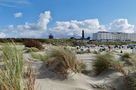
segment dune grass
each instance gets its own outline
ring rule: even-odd
[[[131,54],[129,53],[124,53],[122,56],[122,58],[131,58]]]
[[[17,48],[16,48],[14,43],[12,44],[4,44],[2,49],[3,53],[2,55],[4,64],[4,69],[0,68],[0,90],[33,90],[35,89],[30,89],[30,88],[25,86],[26,83],[24,81],[24,64],[22,54],[23,54],[22,51],[17,50]],[[33,84],[29,84],[31,87],[35,85]],[[29,76],[28,80],[30,78]],[[26,82],[29,83],[31,82]]]
[[[125,62],[125,65],[134,66],[136,66],[136,55],[131,53],[126,53],[121,56],[121,60]]]
[[[124,74],[125,73],[123,69],[123,66],[119,63],[121,62],[116,61],[113,55],[112,55],[108,53],[104,54],[100,54],[96,55],[95,60],[93,62],[93,69],[96,75],[98,75],[104,71],[108,69],[112,69],[116,71],[118,71]]]
[[[124,78],[125,86],[127,90],[136,90],[136,77],[130,76],[125,76]]]
[[[40,51],[40,50],[34,47],[28,48],[26,46],[26,51],[27,53],[36,52]]]
[[[85,63],[81,61],[79,61],[77,62],[78,66],[78,72],[82,72],[82,74],[84,70],[85,72],[86,67],[87,67]]]
[[[18,51],[15,47],[14,45],[5,44],[3,48],[2,47],[3,55],[3,60],[5,68],[5,70],[0,70],[0,84],[4,90],[23,90],[23,88],[21,84],[22,80],[23,72],[23,59],[21,51]]]
[[[45,52],[45,54],[38,54],[33,52],[29,53],[31,54],[32,58],[43,61],[46,61],[48,57]]]
[[[52,68],[53,71],[56,72],[66,78],[67,78],[68,72],[70,71],[75,72],[75,73],[79,71],[78,63],[75,55],[73,52],[67,49],[59,48],[52,48],[50,52],[49,52],[47,56],[48,56],[47,66],[48,68]]]
[[[32,63],[28,63],[27,71],[27,75],[26,73],[27,77],[26,81],[27,79],[26,84],[26,85],[24,90],[35,90],[35,86],[34,88],[35,82],[35,77],[34,72],[32,68]]]
[[[93,63],[94,67],[93,65],[94,69],[94,71],[95,71],[97,75],[104,71],[104,70],[108,69],[112,69],[116,71],[121,72],[123,74],[124,86],[126,89],[127,90],[136,90],[136,79],[135,74],[133,75],[135,76],[131,75],[132,73],[132,72],[127,72],[123,69],[123,65],[119,62],[117,62],[113,56],[109,54],[105,54],[103,55],[98,55],[97,54],[96,59]],[[126,58],[131,58],[131,55],[130,54],[126,54],[122,56]],[[135,70],[133,70],[133,73],[136,73],[135,72]]]
[[[136,78],[135,73],[133,76],[132,74],[136,72],[136,55],[131,53],[126,53],[121,56],[121,60],[125,62],[125,67],[126,65],[129,66],[129,72],[125,75],[124,76],[124,80],[126,89],[129,90],[136,90]],[[131,67],[131,68],[130,69],[130,67]]]

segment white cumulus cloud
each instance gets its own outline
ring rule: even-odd
[[[55,37],[59,38],[63,38],[76,37],[81,37],[82,30],[86,31],[85,32],[85,36],[88,37],[90,37],[92,34],[93,33],[100,31],[104,31],[119,32],[133,33],[135,28],[134,25],[130,24],[127,19],[118,19],[114,20],[110,23],[105,25],[101,24],[100,23],[98,19],[92,19],[78,20],[60,21],[56,21],[55,26],[48,28],[48,24],[50,21],[52,17],[51,16],[51,12],[49,11],[45,11],[39,15],[39,19],[34,23],[27,22],[21,25],[10,25],[5,28],[2,28],[0,34],[0,38],[3,37],[9,37],[32,38],[43,38],[47,37],[49,33],[52,33]]]
[[[39,27],[43,30],[47,29],[47,26],[51,18],[50,11],[45,11],[45,12],[40,14],[39,22],[38,23]]]
[[[53,33],[58,37],[67,37],[76,36],[80,37],[81,35],[81,31],[84,30],[86,35],[87,36],[91,36],[92,33],[100,31],[106,31],[105,27],[104,25],[100,25],[99,21],[97,20],[99,19],[87,19],[85,20],[77,21],[79,20],[64,21],[60,21],[56,22],[56,26],[52,28],[51,32],[52,30],[52,34]]]
[[[18,12],[14,14],[15,19],[16,18],[19,18],[23,16],[23,13],[22,12]]]
[[[46,11],[43,13],[41,13],[39,19],[37,23],[32,23],[26,22],[25,24],[19,25],[10,25],[2,30],[3,32],[7,34],[7,37],[22,37],[22,38],[24,37],[27,38],[25,37],[30,38],[41,38],[45,32],[47,32],[46,28],[47,29],[48,22],[49,24],[51,17],[50,13],[51,15],[50,11]]]
[[[129,24],[127,19],[118,19],[114,20],[111,24],[110,22],[109,28],[109,31],[118,32],[132,33],[134,32],[134,25],[130,24]]]

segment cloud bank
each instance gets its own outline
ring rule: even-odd
[[[32,23],[26,22],[25,24],[14,26],[16,25],[10,25],[5,28],[2,28],[0,34],[0,38],[10,37],[23,38],[44,38],[48,36],[50,32],[51,33],[56,37],[58,38],[62,38],[77,37],[81,37],[81,31],[84,30],[85,32],[85,36],[88,37],[92,35],[92,33],[94,33],[100,31],[104,31],[121,32],[131,33],[135,32],[134,30],[135,26],[129,23],[127,19],[118,19],[114,20],[110,23],[106,25],[101,24],[97,18],[95,19],[76,20],[64,21],[56,21],[55,26],[53,27],[48,28],[48,25],[52,17],[51,16],[51,12],[49,11],[45,11],[39,15],[39,18],[36,23]],[[20,14],[16,16],[18,17],[22,16]]]
[[[113,31],[118,32],[133,33],[134,31],[134,25],[129,24],[127,19],[118,19],[114,20],[111,24],[110,22],[109,28],[109,31],[112,31],[115,32]]]
[[[26,22],[25,24],[21,25],[13,26],[15,25],[10,25],[5,28],[2,29],[3,33],[7,34],[6,35],[6,37],[10,37],[23,38],[42,38],[42,35],[46,32],[47,28],[47,26],[51,18],[50,11],[46,11],[42,13],[41,13],[39,17],[39,19],[37,23],[32,23]],[[0,36],[1,38],[2,36],[3,35]]]
[[[106,31],[105,27],[104,25],[100,25],[98,19],[88,19],[79,21],[75,20],[67,21],[63,22],[65,21],[60,21],[56,22],[56,26],[52,28],[52,33],[53,33],[58,37],[69,37],[73,36],[80,37],[81,35],[81,31],[84,30],[86,35],[86,36],[90,36],[90,34],[95,32],[102,31]]]

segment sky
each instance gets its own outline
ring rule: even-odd
[[[36,0],[0,0],[0,38],[47,38],[49,34],[53,34],[56,38],[58,38],[81,37],[81,31],[84,30],[85,32],[85,36],[87,37],[91,37],[93,32],[94,33],[100,31],[119,32],[132,33],[136,32],[136,14],[135,10],[136,6],[136,0],[40,0],[42,1]]]

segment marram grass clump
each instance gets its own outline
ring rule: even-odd
[[[93,62],[93,69],[96,75],[98,75],[104,71],[110,69],[114,69],[112,70],[118,71],[124,74],[125,73],[121,64],[117,61],[115,59],[113,55],[107,53],[105,54],[100,54],[96,55],[95,60]]]
[[[36,52],[41,51],[39,49],[34,47],[28,48],[26,46],[26,51],[27,53]]]
[[[131,58],[131,54],[129,53],[124,53],[122,56],[122,58]]]
[[[20,84],[24,81],[22,81],[23,73],[23,61],[22,52],[17,50],[18,49],[14,46],[16,45],[6,44],[5,44],[2,49],[3,53],[3,59],[5,70],[4,69],[0,69],[0,85],[2,90],[23,90],[22,84]]]
[[[34,72],[32,68],[32,63],[30,63],[32,62],[28,63],[27,71],[26,75],[27,77],[26,81],[27,80],[25,85],[25,89],[23,90],[35,90],[35,85],[34,87],[35,83],[35,77]]]
[[[38,54],[38,53],[31,52],[30,55],[31,53],[32,58],[37,59],[35,60],[46,61],[48,57],[46,54],[47,53],[42,54]]]
[[[126,85],[127,90],[136,90],[136,77],[130,76],[128,75],[124,77],[125,87]]]
[[[136,66],[136,55],[131,53],[126,53],[121,56],[121,60],[125,62],[123,63],[126,65],[132,66]]]
[[[74,72],[75,72],[75,73],[79,71],[78,63],[75,55],[73,52],[67,49],[59,48],[55,48],[51,49],[52,50],[48,53],[47,57],[48,55],[48,61],[46,61],[47,63],[47,67],[51,69],[52,71],[57,73],[58,74],[62,75],[63,77],[67,78],[69,71]]]
[[[2,68],[0,68],[0,90],[33,90],[35,89],[30,87],[34,87],[34,85],[35,84],[31,83],[30,78],[32,77],[28,77],[26,82],[24,82],[24,65],[22,51],[17,50],[17,49],[14,43],[12,44],[4,44],[2,49],[3,53],[2,54],[4,65],[4,69]],[[30,72],[29,76],[33,75]],[[29,84],[29,88],[28,86]]]

